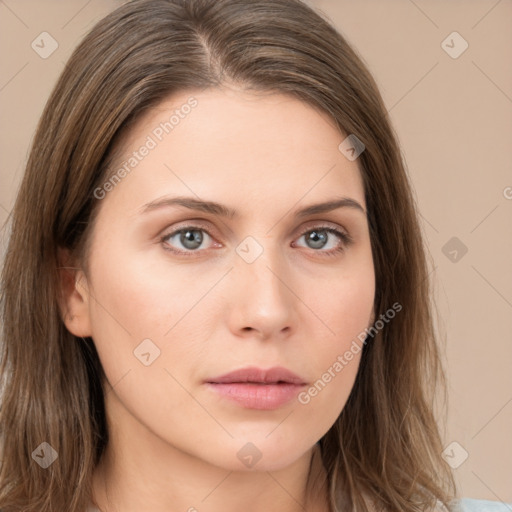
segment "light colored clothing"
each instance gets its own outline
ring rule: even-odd
[[[464,498],[459,501],[456,506],[456,512],[512,512],[512,503],[505,503],[496,501],[480,500],[476,499]],[[86,512],[102,512],[97,508],[91,505]]]
[[[476,499],[465,498],[460,500],[458,504],[460,508],[460,512],[512,512],[512,503],[505,503],[497,501],[480,500]]]

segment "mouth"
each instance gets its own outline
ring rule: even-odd
[[[255,367],[248,367],[204,381],[207,386],[221,396],[238,405],[248,409],[269,410],[280,408],[295,398],[300,391],[307,383],[304,379],[284,367],[274,367],[266,370]]]

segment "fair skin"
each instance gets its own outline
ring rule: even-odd
[[[339,417],[353,386],[362,352],[358,352],[308,404],[295,399],[267,411],[243,406],[215,393],[203,381],[249,365],[264,368],[284,366],[303,378],[307,392],[372,322],[375,280],[363,185],[357,161],[349,161],[337,148],[345,136],[338,131],[329,117],[296,99],[278,94],[255,94],[227,88],[177,93],[147,113],[131,130],[114,165],[121,166],[173,112],[194,95],[198,103],[102,200],[92,235],[89,272],[78,271],[65,300],[65,325],[75,336],[92,336],[107,378],[105,401],[111,439],[93,481],[94,500],[103,512],[236,511],[327,511],[326,490],[307,501],[306,478],[316,444]],[[217,202],[239,212],[232,218],[174,205],[140,213],[145,204],[163,197],[183,196]],[[300,217],[295,213],[304,207],[341,197],[352,198],[362,209],[348,206]],[[159,348],[161,354],[147,367],[133,353],[145,338]],[[236,455],[247,443],[262,457],[250,468]],[[203,241],[196,247],[178,234],[161,238],[187,226]],[[324,227],[350,234],[350,245]],[[310,233],[315,229],[326,240],[323,245]],[[260,255],[249,263],[242,254]],[[165,248],[189,253],[182,256]]]

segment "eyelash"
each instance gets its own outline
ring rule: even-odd
[[[345,251],[353,242],[352,237],[346,233],[338,230],[330,226],[318,225],[303,231],[299,236],[299,238],[314,231],[325,231],[335,235],[342,240],[339,246],[334,249],[327,251],[311,249],[314,252],[323,253],[323,256],[332,257],[336,256]],[[181,232],[190,231],[201,231],[206,232],[213,240],[213,237],[208,230],[201,226],[193,225],[188,225],[166,234],[160,238],[160,242],[165,250],[174,254],[183,255],[187,257],[193,257],[197,253],[201,252],[201,250],[192,250],[184,251],[173,248],[166,247],[166,240]]]

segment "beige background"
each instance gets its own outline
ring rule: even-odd
[[[469,457],[454,470],[463,496],[512,502],[512,156],[512,0],[461,1],[403,0],[376,1],[312,0],[307,2],[323,11],[351,42],[373,72],[393,120],[408,165],[422,217],[424,231],[432,259],[432,276],[439,308],[439,329],[446,339],[446,359],[450,388],[445,446],[452,465],[460,464],[467,451]],[[0,226],[8,220],[34,130],[48,95],[73,48],[94,23],[121,2],[112,0],[74,0],[68,1],[0,0],[1,67],[0,86],[1,121]],[[43,60],[31,47],[31,43],[46,30],[60,45],[52,55]],[[442,47],[442,42],[456,30],[470,46],[457,58],[452,58],[443,48],[452,52],[462,49],[463,40],[450,36]],[[456,236],[455,245],[444,245]],[[7,230],[2,230],[3,247]],[[462,256],[462,243],[468,251]]]

